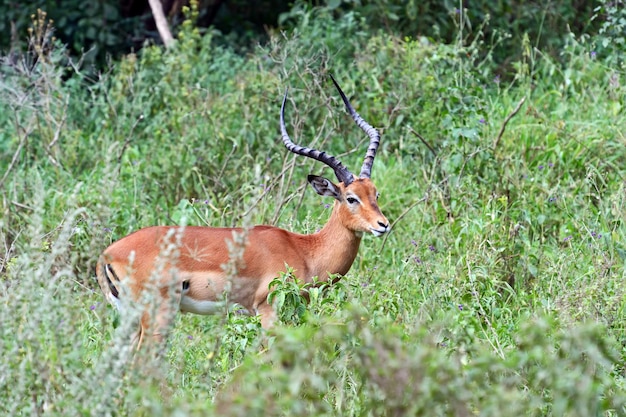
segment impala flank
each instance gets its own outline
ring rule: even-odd
[[[125,296],[137,302],[149,292],[155,308],[143,311],[138,330],[133,341],[138,350],[147,334],[158,341],[162,340],[177,310],[209,315],[220,310],[227,290],[228,303],[237,303],[252,313],[260,314],[263,328],[271,326],[275,318],[273,307],[267,303],[269,283],[289,266],[300,281],[310,282],[316,277],[321,281],[329,280],[329,275],[345,275],[353,264],[363,235],[369,232],[377,237],[389,232],[389,223],[377,204],[378,193],[370,177],[372,167],[380,139],[378,131],[362,119],[354,109],[336,81],[331,78],[354,122],[371,138],[359,176],[355,176],[334,157],[324,152],[294,144],[288,135],[284,119],[287,91],[284,96],[280,112],[280,125],[282,140],[287,149],[296,154],[315,159],[331,167],[338,180],[337,184],[321,176],[309,175],[308,182],[319,195],[333,197],[335,201],[329,220],[319,232],[307,235],[290,232],[273,226],[256,226],[248,229],[199,227],[159,226],[144,228],[125,237],[109,246],[99,258],[96,271],[99,284],[107,299],[119,309]],[[224,265],[229,262],[230,252],[228,244],[239,233],[243,233],[245,240],[243,254],[234,274],[225,272]]]

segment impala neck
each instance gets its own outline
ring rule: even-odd
[[[309,259],[316,259],[316,264],[311,266],[317,276],[321,279],[327,279],[327,273],[345,275],[349,270],[357,255],[361,239],[362,233],[353,231],[346,228],[340,219],[339,210],[340,203],[335,202],[330,218],[324,227],[318,232],[309,236],[313,243],[311,247],[314,252]]]

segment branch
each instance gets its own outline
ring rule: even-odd
[[[393,230],[396,225],[414,208],[419,204],[428,200],[429,196],[427,195],[415,201],[411,204],[392,222],[390,226],[390,230]],[[391,233],[386,233],[381,246],[379,253],[382,253],[388,237]]]
[[[502,125],[498,135],[493,145],[493,149],[494,151],[497,147],[501,139],[506,127],[508,123],[511,119],[513,117],[518,113],[524,103],[527,97],[523,97],[517,105],[515,109],[506,117]]]
[[[4,183],[15,166],[17,162],[22,149],[28,138],[31,132],[29,131],[25,131],[18,145],[18,147],[12,158],[12,159],[0,182],[0,189],[3,187]]]
[[[125,141],[118,157],[118,175],[120,174],[121,170],[122,161],[123,155],[130,144],[133,138],[133,133],[136,127],[141,120],[143,120],[144,116],[142,113],[136,120],[131,129]]]
[[[433,155],[433,156],[437,157],[437,154],[433,147],[417,132],[411,127],[409,126],[408,128],[414,135],[418,137],[423,144],[428,148]]]
[[[69,99],[70,101],[69,94],[66,99],[62,118],[55,131],[53,139],[48,145],[47,147],[47,151],[50,152],[52,148],[58,141],[60,137],[62,127],[65,125],[67,118],[67,112],[69,104]]]
[[[163,10],[162,4],[160,0],[149,0],[150,7],[156,24],[157,29],[166,48],[170,48],[174,41],[165,16]]]

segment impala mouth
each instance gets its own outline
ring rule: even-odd
[[[379,237],[383,235],[389,231],[389,226],[378,229],[370,228],[371,233],[376,237]]]

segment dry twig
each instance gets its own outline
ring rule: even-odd
[[[426,146],[435,157],[437,156],[437,153],[433,147],[417,132],[411,127],[409,126],[408,128],[412,134],[413,133],[416,137],[418,137],[422,143]]]
[[[494,151],[497,147],[502,137],[506,127],[508,123],[519,111],[524,103],[527,97],[523,97],[519,102],[515,108],[504,120],[500,130],[496,139],[495,140],[492,148],[493,148]]]

